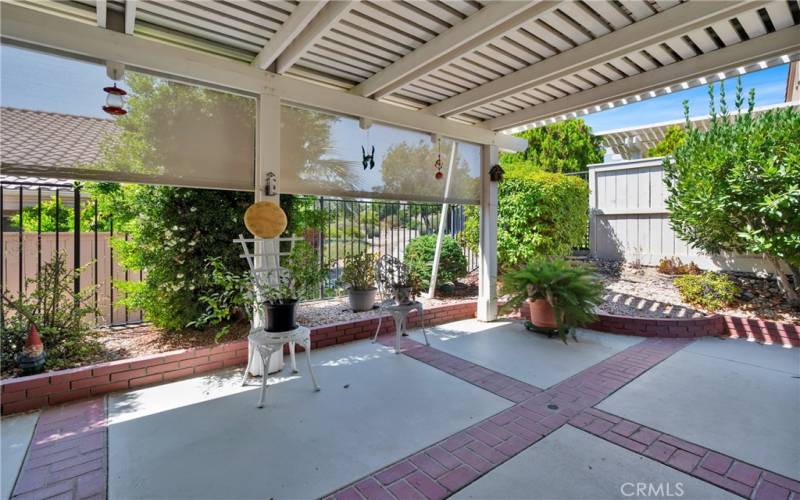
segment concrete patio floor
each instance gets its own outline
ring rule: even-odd
[[[266,408],[257,410],[258,378],[241,388],[241,369],[228,369],[203,376],[111,395],[102,401],[107,498],[330,498],[345,499],[448,497],[491,499],[536,498],[552,499],[625,498],[639,482],[660,489],[662,498],[680,486],[684,498],[767,497],[800,498],[800,423],[800,351],[733,340],[699,339],[692,342],[635,338],[581,330],[578,343],[567,344],[526,331],[519,320],[483,324],[470,319],[429,329],[431,347],[423,346],[421,331],[413,331],[399,356],[387,345],[361,341],[313,351],[312,356],[322,391],[313,392],[302,354],[298,357],[299,375],[285,371],[270,377]],[[63,429],[85,403],[2,419],[3,498],[7,498],[17,471],[17,498],[38,497],[22,490],[44,473],[61,482],[41,481],[48,489],[63,484],[66,470],[81,484],[80,456],[61,463],[37,447],[50,446],[65,436],[81,445],[80,433]],[[54,411],[68,415],[52,424]],[[58,427],[57,434],[41,434],[41,430]],[[23,464],[26,441],[33,439]]]

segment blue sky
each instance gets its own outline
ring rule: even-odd
[[[103,66],[74,61],[59,57],[9,46],[0,46],[0,104],[8,106],[108,118],[101,108],[105,101],[105,94],[101,89],[111,83]],[[600,131],[684,118],[681,102],[688,98],[692,116],[706,114],[708,106],[705,86],[690,89],[588,115],[584,118],[594,131]],[[788,65],[783,65],[744,75],[742,79],[745,89],[756,87],[757,106],[783,102]],[[732,96],[735,79],[728,79],[727,88]]]

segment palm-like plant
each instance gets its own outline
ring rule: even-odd
[[[595,319],[594,309],[602,300],[602,285],[590,266],[573,264],[563,259],[543,260],[530,262],[527,266],[503,275],[502,293],[510,295],[508,302],[503,307],[504,311],[519,309],[526,299],[544,299],[552,306],[560,338],[566,343],[567,334],[571,331],[575,340],[574,328],[591,322]]]

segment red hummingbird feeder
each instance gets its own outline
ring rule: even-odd
[[[112,87],[106,87],[102,89],[107,93],[106,101],[106,105],[102,107],[103,111],[109,114],[117,116],[125,115],[127,112],[124,108],[126,92],[122,89],[118,88],[115,83]]]

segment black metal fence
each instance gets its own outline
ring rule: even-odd
[[[58,253],[64,253],[68,269],[87,267],[75,281],[75,290],[94,286],[94,305],[100,312],[95,323],[106,325],[121,325],[141,322],[143,318],[141,310],[133,310],[119,303],[125,294],[115,283],[143,280],[143,273],[122,267],[111,243],[114,238],[128,239],[128,235],[115,232],[113,214],[98,220],[97,201],[82,193],[80,186],[71,182],[42,182],[27,179],[13,180],[3,179],[0,183],[0,211],[2,218],[0,281],[4,290],[16,297],[25,288],[28,280],[36,277],[45,263]],[[320,299],[337,294],[335,283],[341,273],[344,256],[365,250],[402,259],[406,245],[415,237],[428,234],[437,234],[442,211],[442,204],[325,198],[316,199],[316,207],[327,215],[321,230],[309,231],[303,237],[318,246],[321,258],[331,265],[328,282],[320,290]],[[445,216],[445,234],[457,238],[466,223],[465,205],[450,205]],[[467,248],[462,248],[470,271],[478,267],[478,255]],[[6,309],[0,300],[0,324],[5,322]]]
[[[85,268],[74,280],[75,292],[90,286],[94,287],[93,305],[100,313],[95,319],[97,324],[120,325],[142,322],[142,313],[119,303],[124,294],[114,283],[120,281],[141,281],[143,272],[124,269],[115,257],[111,241],[115,238],[127,239],[129,235],[115,233],[113,214],[98,220],[97,201],[83,196],[80,185],[70,182],[17,181],[4,179],[0,184],[0,212],[2,216],[2,228],[0,278],[4,291],[16,296],[27,288],[28,281],[37,277],[43,265],[59,253],[64,254],[67,270]],[[6,308],[3,303],[0,307],[0,322],[5,323]]]
[[[377,255],[389,255],[403,261],[405,248],[412,239],[423,235],[438,234],[442,213],[442,204],[398,202],[326,198],[320,197],[317,202],[320,210],[327,214],[328,220],[316,240],[321,258],[331,263],[329,283],[322,287],[320,293],[321,297],[333,295],[335,288],[333,284],[341,273],[344,256],[366,250]],[[465,205],[449,205],[445,217],[444,235],[460,240],[459,235],[465,228],[466,218]],[[478,268],[478,254],[462,244],[462,251],[467,261],[467,272]]]

